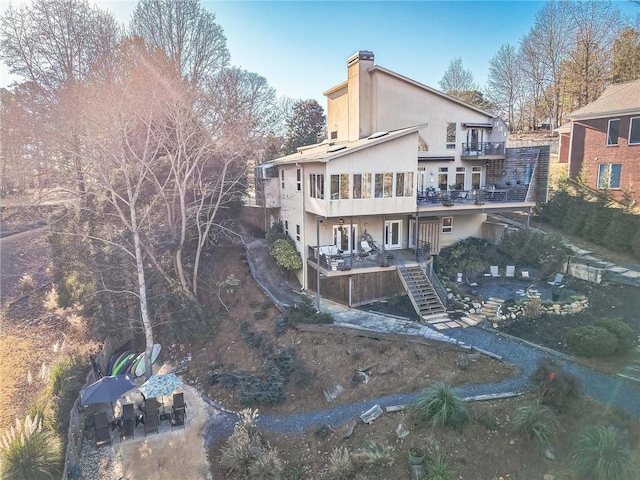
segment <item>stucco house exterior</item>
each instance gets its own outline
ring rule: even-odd
[[[439,292],[442,308],[442,290],[430,267],[432,259],[441,249],[469,236],[498,239],[506,226],[486,221],[491,212],[528,212],[546,193],[548,150],[541,156],[539,149],[519,149],[510,153],[506,147],[508,131],[502,119],[420,83],[375,64],[372,51],[359,51],[347,60],[347,80],[323,92],[327,99],[327,138],[321,143],[300,148],[297,152],[257,167],[255,176],[261,180],[263,196],[257,203],[264,207],[268,225],[279,220],[302,254],[304,267],[296,274],[303,288],[315,290],[318,280],[324,296],[349,305],[361,304],[412,288],[409,282],[425,284]],[[430,310],[419,306],[424,299],[413,302],[417,309],[426,316]],[[414,270],[409,279],[406,270]]]
[[[637,193],[640,186],[640,80],[630,82],[610,85],[597,100],[573,112],[568,116],[569,122],[556,130],[560,133],[559,156],[559,163],[567,163],[568,176],[575,181],[582,172],[589,187],[595,190],[610,190],[617,199],[621,199],[624,189]]]

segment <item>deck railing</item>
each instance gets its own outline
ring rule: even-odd
[[[474,156],[497,155],[505,155],[505,142],[471,142],[469,143],[462,143],[462,156]]]
[[[384,267],[393,264],[393,256],[388,252],[382,252],[382,250],[377,250],[367,253],[355,253],[352,255],[347,253],[336,255],[327,255],[320,252],[319,259],[319,266],[327,271],[346,270],[353,268]],[[317,264],[318,264],[317,246],[308,246],[308,259]]]
[[[528,190],[528,186],[522,186],[512,187],[506,186],[502,188],[487,188],[476,190],[453,190],[438,192],[434,191],[418,192],[417,197],[418,205],[426,206],[430,204],[450,206],[457,205],[481,204],[486,202],[493,203],[498,203],[525,202]]]

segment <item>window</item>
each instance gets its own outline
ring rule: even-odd
[[[598,169],[597,189],[616,189],[620,188],[621,164],[600,164]]]
[[[285,174],[284,170],[281,170],[281,189],[284,190],[285,188]]]
[[[331,131],[330,134],[330,139],[334,140],[338,138],[337,137],[338,132],[336,131]]]
[[[301,176],[301,169],[297,169],[296,172],[296,185],[297,191],[301,191],[301,185],[302,181]]]
[[[338,175],[331,175],[331,200],[345,199],[349,199],[349,174],[340,174]]]
[[[365,173],[363,174],[353,174],[353,199],[365,199],[371,197],[371,173]]]
[[[309,194],[311,198],[324,199],[324,174],[310,174],[309,179]]]
[[[456,167],[455,184],[456,191],[457,190],[464,190],[465,186],[466,167]]]
[[[447,191],[448,189],[448,167],[439,167],[438,174],[438,188],[442,191]]]
[[[472,183],[471,187],[474,189],[480,189],[481,181],[481,177],[482,167],[478,166],[473,166],[472,169],[472,177],[471,181]]]
[[[451,217],[443,217],[442,220],[442,233],[450,233],[452,232],[453,218]]]
[[[609,120],[608,124],[607,139],[607,145],[609,146],[618,145],[619,129],[619,119],[612,119],[614,120]]]
[[[284,233],[287,235],[289,235],[288,220],[285,220],[284,225]]]
[[[630,118],[630,123],[628,143],[630,145],[636,145],[640,144],[640,117]]]
[[[301,233],[300,225],[296,225],[296,240],[299,241],[300,241],[300,231]]]
[[[447,123],[446,134],[446,148],[449,149],[455,149],[456,147],[456,123]]]
[[[414,174],[413,172],[409,172],[405,173],[405,187],[404,196],[409,197],[413,196],[414,192],[413,182]]]
[[[405,174],[401,172],[397,172],[399,173],[396,173],[396,197],[400,197],[404,196]]]

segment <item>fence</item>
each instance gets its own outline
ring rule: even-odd
[[[65,454],[65,461],[63,473],[63,480],[70,478],[79,478],[79,469],[78,464],[81,452],[84,434],[85,420],[80,404],[79,396],[75,401],[71,410],[68,431],[68,441]],[[101,352],[97,355],[95,360],[104,372],[106,372],[109,359],[113,351],[113,346],[114,340],[109,336],[105,341]],[[97,380],[94,370],[92,369],[87,376],[86,381],[82,388],[86,387]]]

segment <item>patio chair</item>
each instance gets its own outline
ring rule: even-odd
[[[171,423],[172,431],[174,427],[180,426],[184,427],[185,423],[186,411],[186,404],[184,401],[184,397],[183,393],[177,393],[173,395],[173,402],[171,416]]]
[[[370,254],[373,249],[366,240],[361,240],[360,245],[361,243],[361,253]]]
[[[564,275],[560,273],[557,273],[553,281],[548,282],[549,285],[560,287],[563,283]]]
[[[515,266],[511,265],[507,265],[506,268],[505,277],[515,278]]]
[[[160,423],[158,414],[156,410],[155,412],[149,413],[145,412],[144,417],[144,422],[145,438],[148,433],[159,433],[159,425]]]
[[[95,442],[95,446],[104,445],[111,445],[110,423],[107,416],[107,412],[100,412],[93,415],[94,420]]]
[[[122,415],[120,425],[120,434],[122,439],[129,437],[133,438],[136,425],[136,421],[134,408],[134,404],[126,404],[122,406]]]
[[[498,266],[490,266],[490,273],[492,277],[500,277],[499,270]]]

